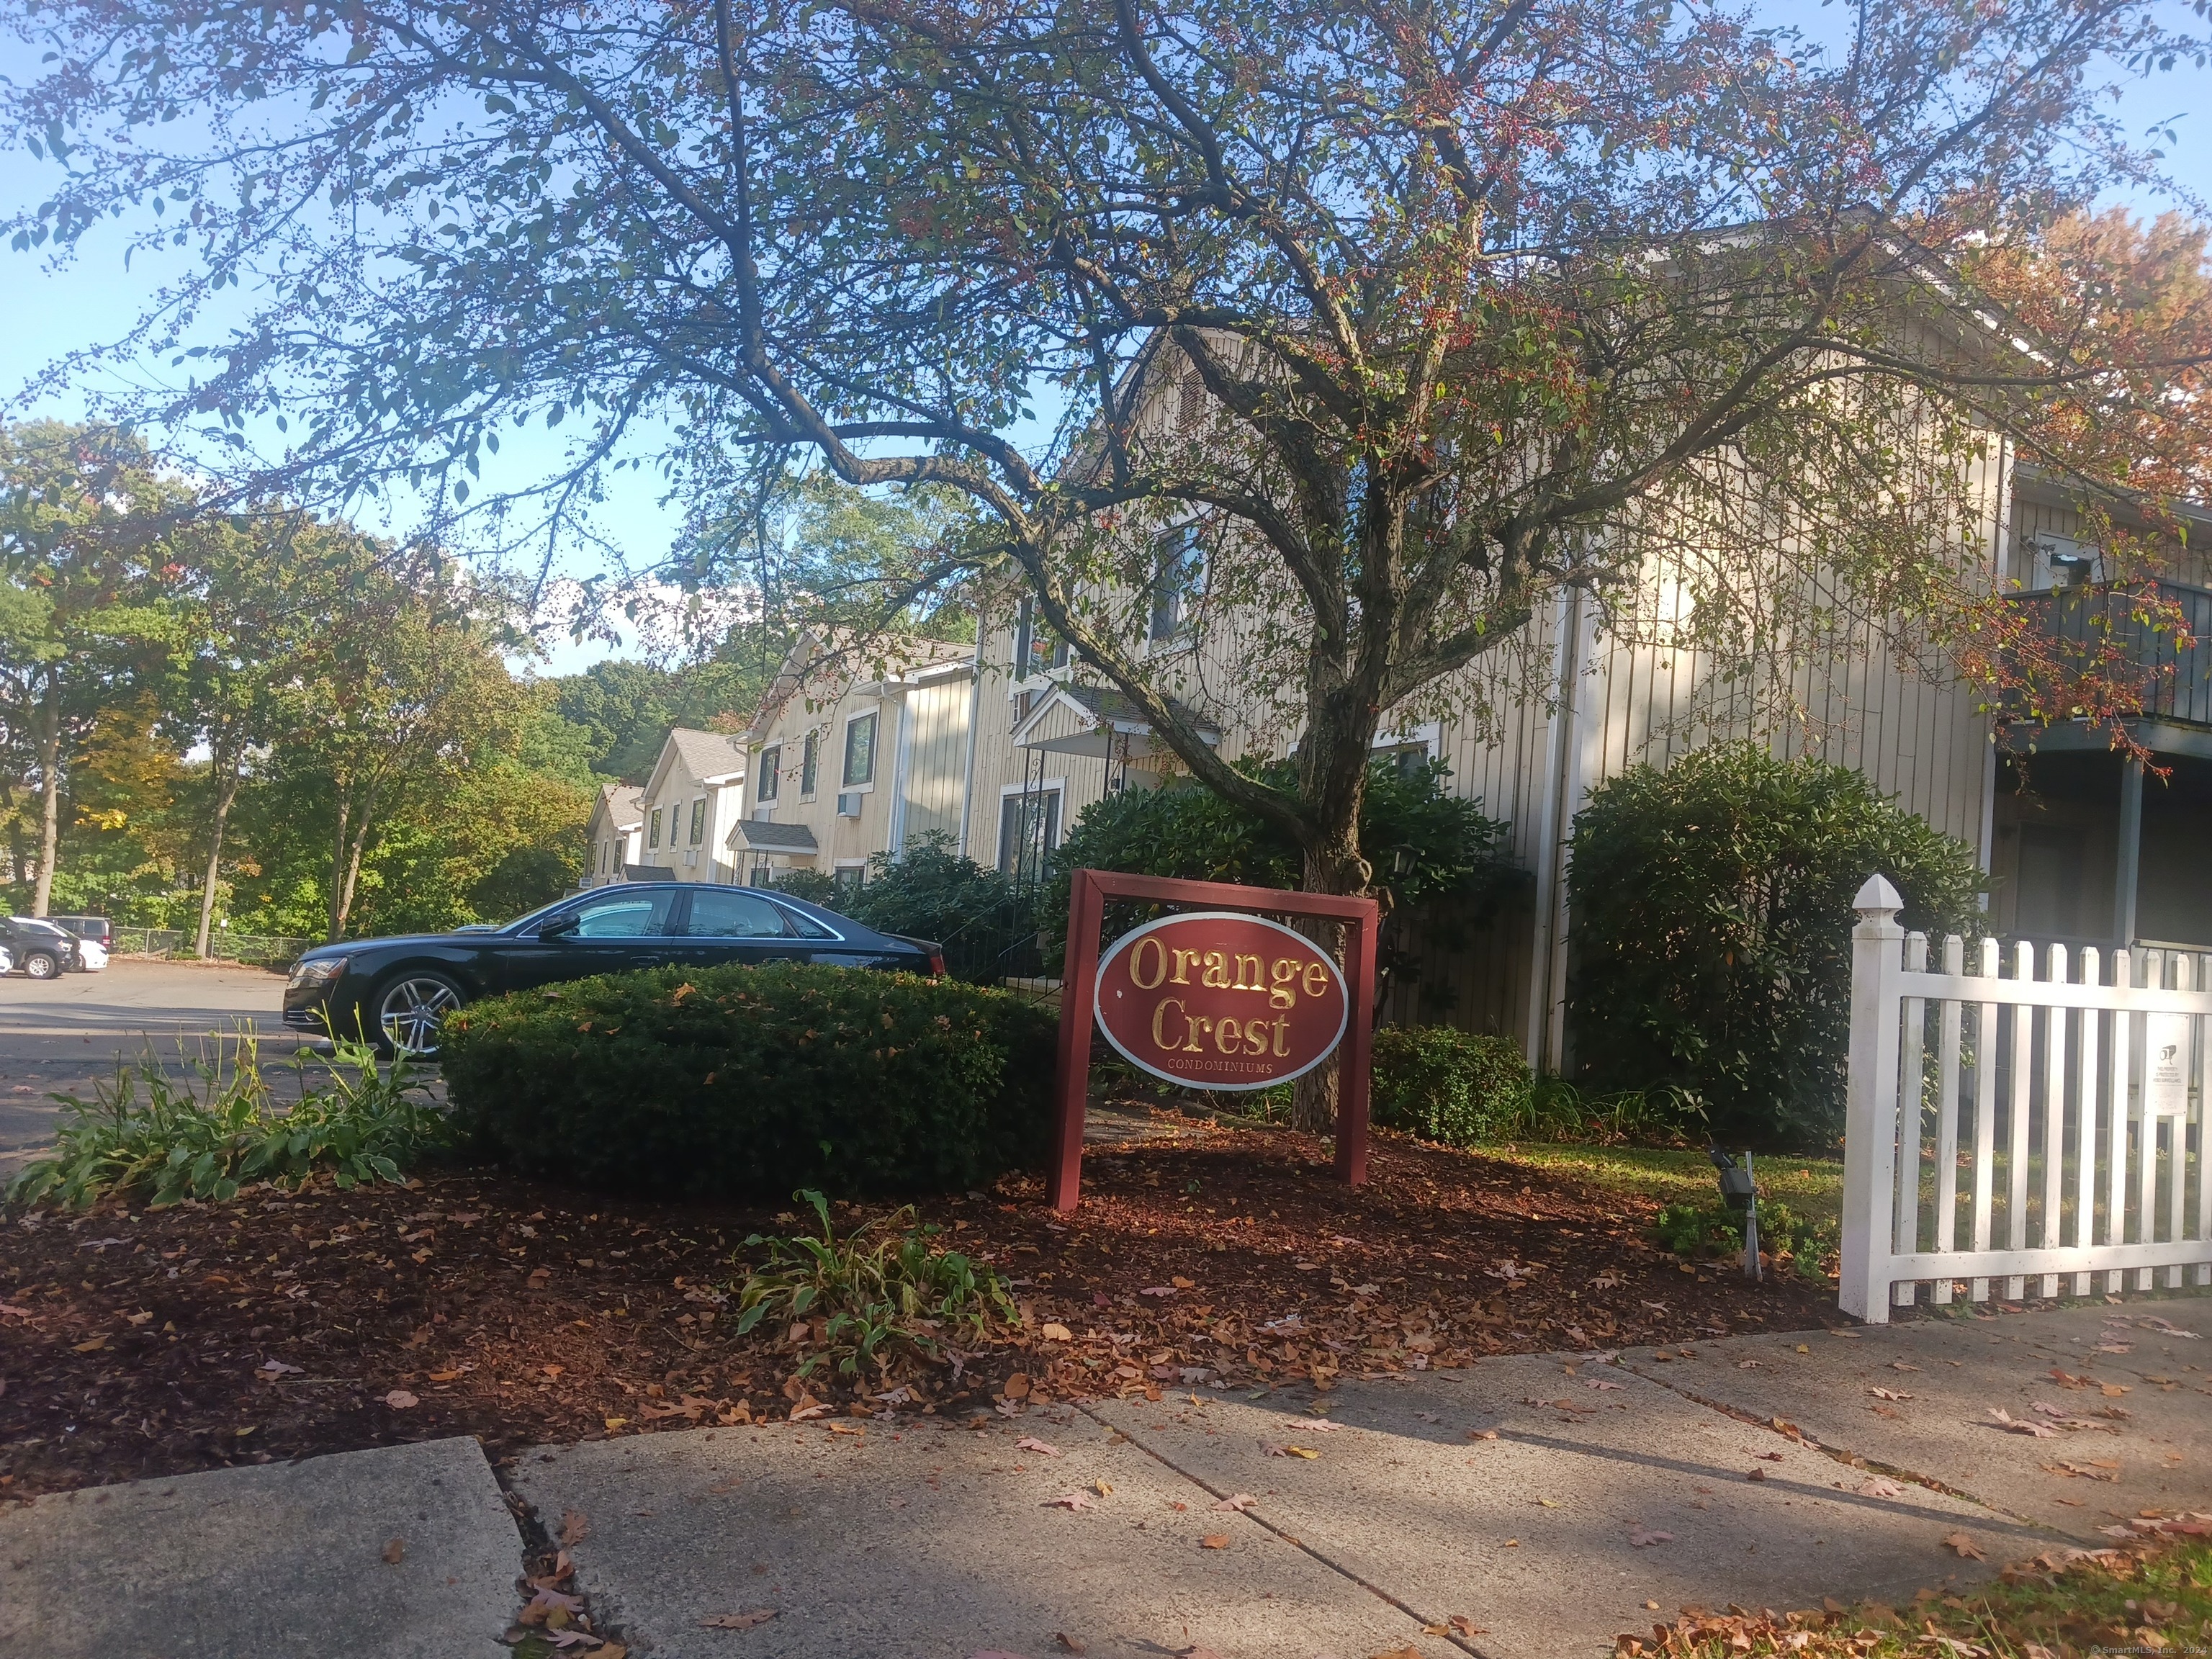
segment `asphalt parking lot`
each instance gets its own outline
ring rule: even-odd
[[[112,1076],[118,1064],[153,1056],[175,1073],[202,1054],[211,1035],[252,1032],[260,1041],[264,1062],[288,1059],[300,1041],[280,1023],[283,976],[250,965],[116,959],[102,973],[68,973],[52,981],[33,981],[15,973],[0,978],[0,1178],[51,1139],[57,1092],[72,1092],[88,1099],[95,1079]]]

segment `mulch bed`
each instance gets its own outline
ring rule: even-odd
[[[1225,1128],[1192,1119],[1178,1139],[1090,1151],[1082,1207],[1066,1221],[1044,1208],[1035,1177],[1011,1176],[993,1192],[923,1202],[921,1218],[1012,1280],[1026,1322],[953,1364],[911,1365],[855,1396],[851,1382],[794,1377],[799,1351],[785,1328],[738,1336],[726,1303],[750,1232],[804,1230],[792,1211],[616,1201],[487,1170],[434,1171],[403,1188],[251,1191],[229,1205],[10,1217],[0,1256],[0,1498],[459,1434],[477,1435],[495,1458],[533,1444],[779,1417],[819,1404],[837,1413],[1017,1412],[1048,1401],[1230,1385],[1328,1389],[1342,1378],[1455,1365],[1492,1353],[1610,1347],[1841,1322],[1830,1288],[1796,1281],[1748,1285],[1730,1263],[1691,1269],[1646,1242],[1653,1205],[1500,1161],[1378,1135],[1366,1188],[1335,1185],[1319,1142],[1285,1130]],[[889,1206],[839,1206],[841,1231]]]

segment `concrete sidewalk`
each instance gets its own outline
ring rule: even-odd
[[[2063,1537],[2088,1538],[2144,1509],[2212,1510],[2212,1340],[2196,1335],[2212,1304],[2182,1300],[1711,1342],[1601,1360],[1562,1356],[1496,1358],[1463,1370],[1346,1384],[1326,1396],[1176,1395],[952,1424],[933,1419],[695,1430],[538,1449],[507,1468],[509,1484],[550,1528],[576,1534],[577,1587],[640,1659],[968,1659],[973,1655],[1214,1656],[1221,1659],[1591,1656],[1686,1607],[1810,1606],[1823,1598],[1905,1600],[1919,1587],[1969,1583]],[[489,1656],[513,1610],[522,1540],[474,1443],[451,1441],[47,1498],[0,1516],[0,1659]],[[380,1553],[392,1537],[407,1540],[398,1565]],[[2049,1432],[2009,1429],[1990,1407]]]

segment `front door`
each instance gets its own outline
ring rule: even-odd
[[[540,935],[515,939],[501,951],[504,988],[511,990],[658,965],[672,961],[678,941],[670,932],[678,893],[675,889],[617,886],[603,890],[541,925]],[[574,920],[574,929],[552,939],[542,937],[544,927],[570,918]]]

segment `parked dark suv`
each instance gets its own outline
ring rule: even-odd
[[[112,924],[110,918],[95,915],[50,915],[47,920],[83,939],[95,942],[106,951],[112,952]]]
[[[475,999],[589,975],[654,966],[799,961],[930,974],[944,971],[940,946],[881,933],[794,898],[749,888],[684,882],[614,884],[563,899],[501,927],[468,927],[449,933],[357,941],[314,947],[295,963],[284,994],[283,1018],[289,1027],[321,1032],[326,1021],[343,1036],[362,1031],[386,1049],[434,1054],[438,1024],[451,1010]]]
[[[11,915],[0,920],[0,941],[5,942],[16,969],[32,979],[52,979],[77,965],[79,958],[75,934],[50,921]]]

